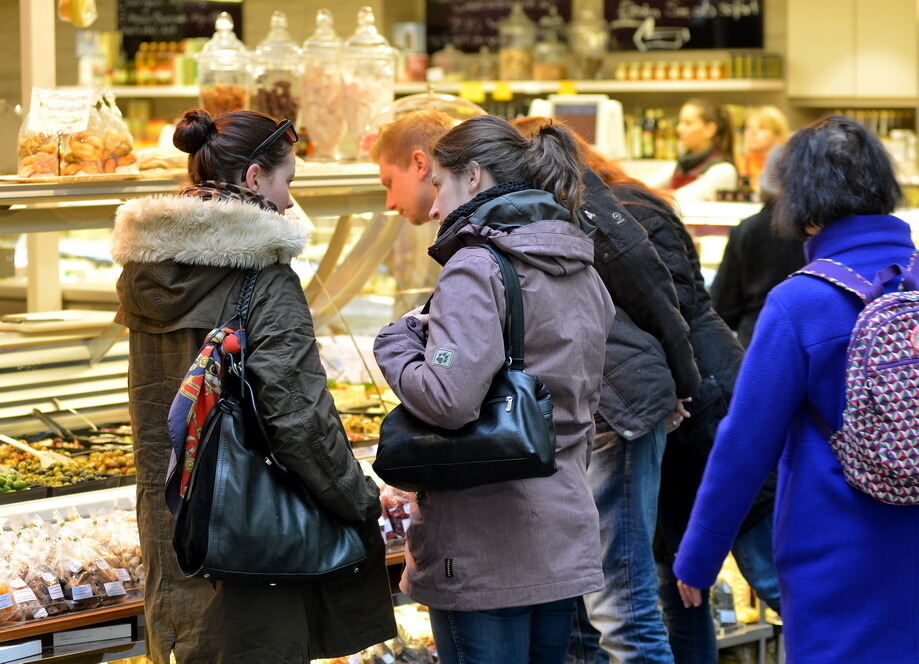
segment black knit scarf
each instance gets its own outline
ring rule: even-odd
[[[686,153],[680,156],[677,161],[678,165],[682,172],[687,173],[700,165],[711,157],[716,151],[716,147],[713,146],[708,149],[701,152],[691,153]]]
[[[475,195],[472,199],[458,207],[445,218],[437,234],[437,240],[449,233],[458,220],[469,216],[485,203],[503,195],[534,188],[530,184],[519,180],[515,180],[499,184]]]

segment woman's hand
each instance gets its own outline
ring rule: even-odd
[[[696,607],[700,607],[702,602],[701,589],[687,585],[678,579],[677,584],[679,592],[685,608]]]
[[[421,305],[403,314],[402,318],[412,317],[419,321],[423,325],[427,325],[430,317],[430,315],[421,313],[425,306]]]
[[[666,417],[666,433],[670,433],[676,430],[685,418],[691,417],[691,413],[686,409],[685,404],[691,402],[693,398],[680,399],[677,400],[673,411]]]

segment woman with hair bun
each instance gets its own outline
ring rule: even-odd
[[[475,420],[493,377],[504,364],[505,294],[500,269],[486,242],[504,254],[518,273],[523,297],[526,371],[542,379],[551,392],[554,409],[557,473],[547,477],[502,482],[458,490],[420,491],[408,536],[406,566],[400,587],[410,598],[429,606],[440,661],[446,664],[560,664],[565,661],[576,597],[602,588],[598,515],[587,483],[586,466],[594,431],[593,413],[598,405],[606,338],[615,314],[609,295],[592,266],[593,245],[574,220],[580,197],[581,171],[573,138],[564,127],[549,127],[529,141],[502,119],[484,115],[462,123],[446,134],[434,148],[433,182],[436,197],[429,215],[440,222],[438,237],[428,253],[444,267],[431,300],[429,314],[412,313],[384,329],[375,341],[375,355],[384,375],[405,406],[414,416],[437,427],[458,428]]]
[[[135,444],[138,522],[147,577],[145,596],[148,656],[158,664],[169,663],[171,653],[182,664],[290,663],[349,654],[393,637],[395,630],[384,560],[384,547],[376,521],[381,511],[376,487],[355,461],[328,390],[303,289],[289,262],[305,248],[306,232],[282,214],[292,204],[288,188],[294,174],[293,144],[299,139],[288,121],[277,123],[266,115],[239,110],[213,119],[203,110],[187,112],[175,130],[174,145],[189,154],[189,186],[177,195],[142,198],[123,204],[116,214],[112,256],[124,267],[116,288],[121,304],[116,320],[130,329],[129,402]],[[163,495],[171,449],[167,418],[173,398],[209,331],[232,317],[246,273],[258,268],[247,327],[246,369],[278,458],[326,510],[357,527],[367,545],[368,567],[358,578],[306,584],[264,584],[184,578],[172,547],[173,520]]]

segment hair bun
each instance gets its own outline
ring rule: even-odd
[[[173,143],[176,148],[189,154],[194,154],[204,145],[209,134],[215,130],[215,124],[207,111],[200,109],[187,111],[176,127],[173,136]]]

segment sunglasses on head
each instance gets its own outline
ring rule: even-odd
[[[299,137],[291,122],[286,119],[279,123],[275,131],[270,135],[255,148],[247,159],[247,167],[252,164],[257,155],[271,147],[282,135],[286,137],[292,146],[294,144],[299,141]]]

